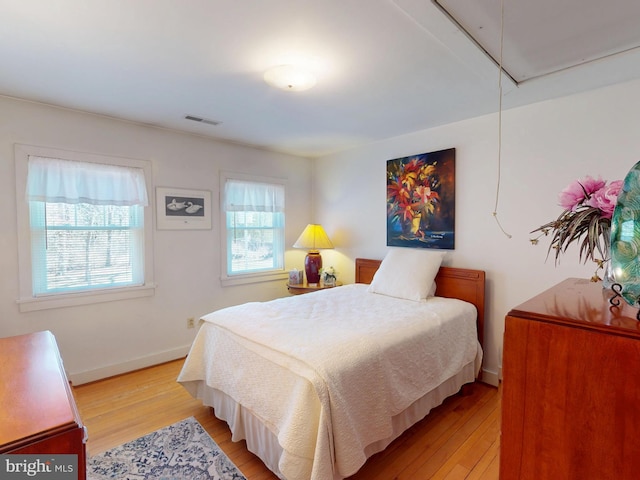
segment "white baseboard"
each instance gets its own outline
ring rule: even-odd
[[[190,345],[182,347],[127,361],[122,363],[109,365],[101,368],[82,372],[68,373],[68,378],[74,386],[110,377],[159,364],[181,358],[186,356],[190,349]]]
[[[483,369],[482,372],[482,382],[486,383],[493,386],[498,387],[500,382],[500,376],[499,372],[490,371],[490,370]]]

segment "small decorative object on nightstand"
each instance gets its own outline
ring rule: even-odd
[[[290,293],[296,295],[317,291],[329,288],[337,287],[342,285],[342,282],[337,282],[333,285],[327,285],[323,283],[319,283],[311,284],[306,281],[300,284],[295,284],[287,283],[287,287]]]
[[[332,266],[322,272],[322,278],[325,286],[329,287],[331,286],[335,286],[336,284],[336,278],[337,274],[334,268]]]
[[[295,285],[302,284],[303,282],[303,272],[296,269],[289,271],[289,284],[291,285]]]

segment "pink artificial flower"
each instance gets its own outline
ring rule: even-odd
[[[588,200],[587,204],[592,207],[600,209],[603,218],[611,219],[613,215],[615,207],[617,203],[618,196],[623,184],[623,180],[619,180],[615,181],[612,181],[609,185],[602,188],[593,193],[592,197]]]
[[[566,210],[576,211],[576,210],[584,201],[589,199],[591,195],[602,188],[606,185],[606,181],[599,178],[597,180],[590,176],[586,176],[584,179],[575,181],[566,187],[559,195],[559,204]]]

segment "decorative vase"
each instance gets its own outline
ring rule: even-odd
[[[621,286],[621,295],[628,304],[635,307],[640,306],[640,260],[639,256],[640,246],[640,162],[637,162],[625,178],[617,200],[611,224],[610,250],[611,254],[610,268],[615,272],[613,281]]]
[[[421,213],[415,213],[411,221],[411,226],[410,230],[412,235],[416,235],[418,231],[420,228],[421,220],[422,216]]]
[[[603,276],[602,280],[603,288],[607,289],[611,289],[612,285],[616,282],[614,273],[613,269],[611,265],[611,260],[605,262]]]
[[[318,250],[310,250],[305,258],[305,271],[308,284],[315,284],[319,283],[320,279],[320,272],[322,268],[322,258]]]

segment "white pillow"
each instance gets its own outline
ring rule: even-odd
[[[435,280],[434,280],[430,289],[427,295],[427,298],[435,296],[435,294],[437,287]]]
[[[444,257],[444,252],[429,250],[405,248],[393,248],[387,253],[368,288],[368,292],[417,301],[422,301],[435,292],[434,280]]]

